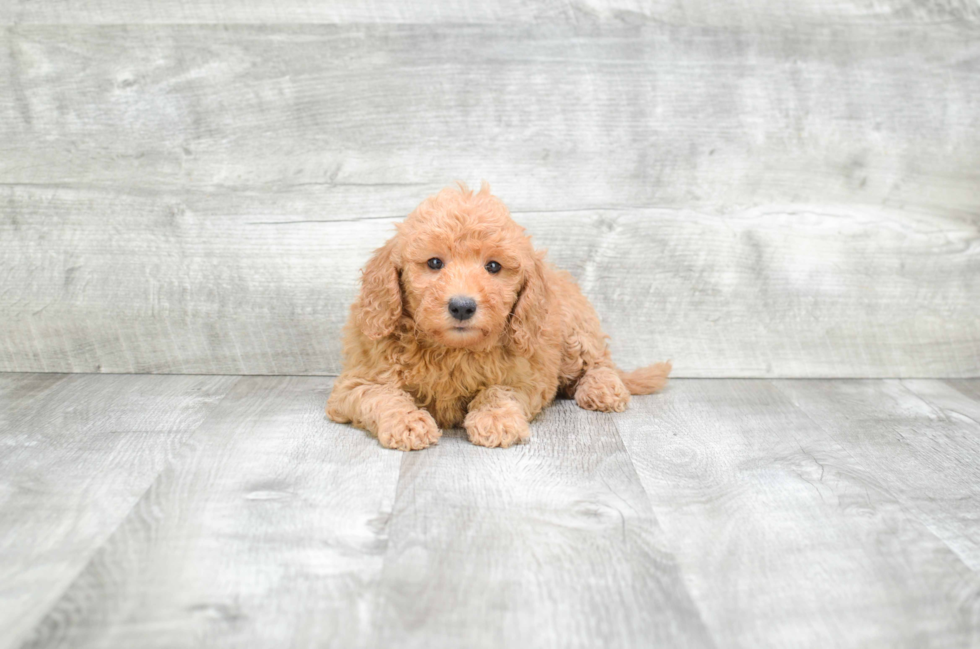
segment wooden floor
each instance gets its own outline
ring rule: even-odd
[[[618,647],[622,646],[809,647],[977,647],[980,635],[980,380],[676,380],[663,395],[635,398],[626,414],[604,415],[579,410],[569,401],[558,402],[535,421],[531,443],[507,450],[479,449],[452,430],[431,450],[407,454],[386,450],[362,432],[326,421],[322,410],[333,379],[321,377],[0,374],[0,647]]]

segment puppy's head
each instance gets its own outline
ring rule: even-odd
[[[543,280],[543,264],[521,227],[514,223],[505,205],[491,194],[485,183],[477,193],[463,186],[445,189],[425,200],[398,227],[398,233],[375,253],[365,268],[361,295],[353,308],[358,325],[369,338],[378,339],[392,334],[403,317],[412,319],[416,336],[443,346],[487,350],[497,345],[511,345],[524,356],[530,354],[543,323],[548,293]]]

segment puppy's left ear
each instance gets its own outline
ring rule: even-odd
[[[362,332],[372,340],[377,340],[391,334],[397,325],[403,309],[399,276],[400,271],[396,259],[396,247],[398,234],[375,252],[363,270],[361,294],[352,306],[352,314]]]
[[[525,357],[531,356],[542,333],[546,318],[550,299],[550,291],[545,281],[545,265],[542,259],[544,252],[532,254],[533,262],[525,271],[525,280],[511,317],[510,327],[511,339],[518,351]]]

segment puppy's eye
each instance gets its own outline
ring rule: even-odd
[[[501,264],[495,261],[489,261],[485,266],[487,271],[492,274],[496,274],[500,272],[502,268]]]
[[[432,258],[427,261],[427,265],[430,269],[435,270],[439,270],[444,267],[444,262],[438,258]]]

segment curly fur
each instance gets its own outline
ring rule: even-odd
[[[529,238],[485,183],[477,193],[465,187],[448,188],[426,199],[397,228],[397,234],[376,251],[364,269],[361,293],[352,306],[344,343],[345,366],[327,402],[327,415],[336,422],[349,422],[374,434],[383,446],[404,450],[422,449],[438,441],[442,428],[462,425],[473,443],[491,447],[506,447],[529,439],[529,422],[560,393],[573,398],[580,407],[605,412],[624,411],[632,394],[650,394],[666,385],[670,363],[661,363],[627,373],[615,368],[596,312],[568,273],[550,266],[532,246]],[[456,295],[472,296],[477,302],[475,317],[460,324],[447,313],[448,298]],[[431,270],[426,262],[434,256],[445,261],[442,270]],[[484,268],[491,259],[501,264],[503,270],[493,275]]]

